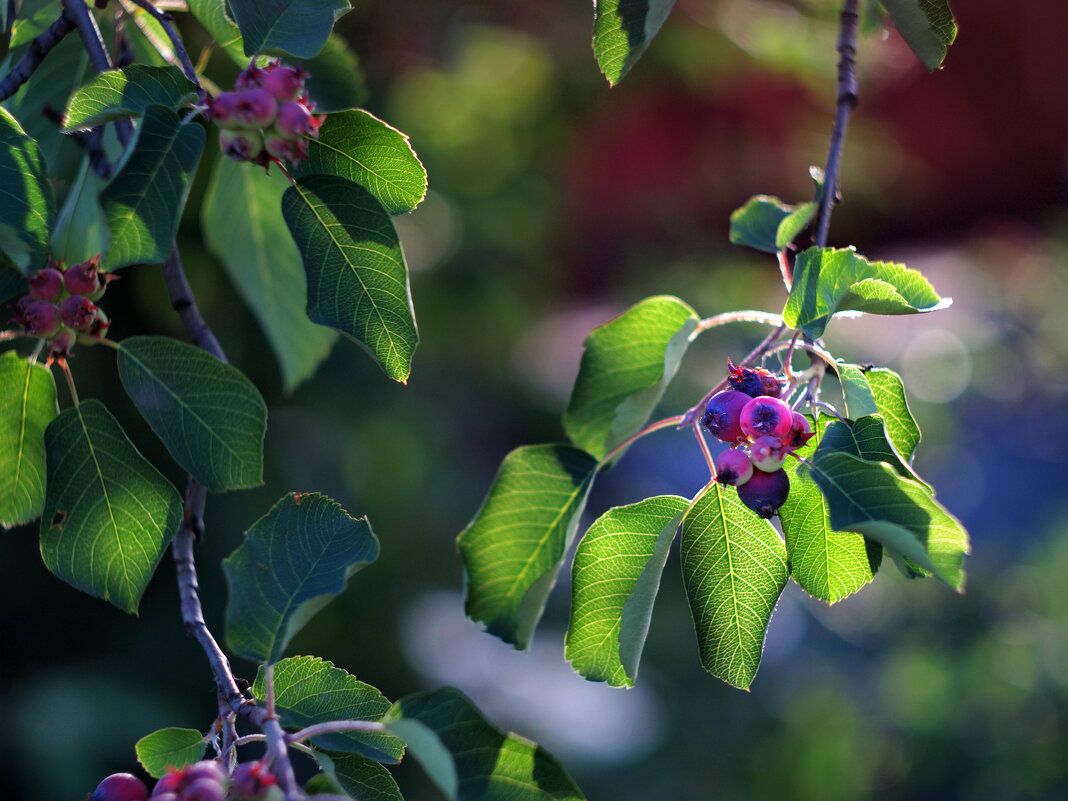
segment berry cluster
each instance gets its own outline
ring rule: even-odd
[[[235,84],[235,91],[223,92],[208,101],[207,116],[220,126],[220,147],[225,154],[236,161],[249,161],[262,166],[281,161],[297,162],[307,156],[307,137],[316,137],[323,118],[314,116],[313,107],[304,85],[307,74],[300,68],[276,62],[260,68],[253,63],[239,74]]]
[[[276,779],[262,762],[240,763],[229,776],[217,761],[204,760],[180,769],[170,769],[155,785],[150,796],[144,783],[136,777],[127,773],[112,774],[104,779],[86,801],[145,801],[149,798],[161,801],[269,801],[276,796],[280,797]]]
[[[16,302],[11,322],[22,327],[25,334],[49,340],[49,355],[60,356],[69,354],[79,334],[100,338],[104,336],[110,324],[106,315],[95,303],[104,293],[107,283],[114,279],[116,275],[99,271],[100,256],[64,268],[61,262],[49,261],[49,265],[29,277],[29,293]]]
[[[701,421],[711,434],[732,446],[716,459],[717,481],[737,487],[740,500],[762,517],[771,518],[785,501],[789,491],[789,480],[782,465],[787,455],[803,446],[813,436],[808,418],[790,409],[780,398],[782,383],[766,369],[737,368],[728,361],[728,382],[731,388],[718,393],[708,401]]]

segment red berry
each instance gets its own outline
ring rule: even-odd
[[[185,785],[185,771],[177,769],[171,768],[165,774],[155,785],[152,792],[152,797],[154,798],[167,793],[178,793]]]
[[[716,479],[719,483],[736,486],[742,485],[749,481],[753,473],[754,467],[752,462],[747,454],[740,450],[733,449],[722,452],[714,463],[717,474]]]
[[[234,160],[241,161],[248,161],[254,159],[264,151],[264,140],[260,132],[255,130],[242,130],[232,131],[223,129],[220,133],[220,148],[224,154]]]
[[[228,129],[238,127],[237,116],[238,92],[223,92],[209,101],[207,115],[220,127]]]
[[[751,397],[766,396],[778,398],[782,391],[782,383],[774,375],[764,368],[735,367],[729,358],[728,361],[728,383],[731,389],[743,392]]]
[[[755,439],[751,447],[751,459],[755,468],[767,472],[771,472],[779,469],[787,456],[782,442],[778,437],[763,436]]]
[[[717,439],[733,444],[745,438],[739,423],[741,411],[751,399],[743,393],[732,390],[725,390],[714,395],[707,403],[701,422]]]
[[[117,773],[104,778],[91,795],[91,801],[145,801],[147,797],[147,787],[139,778],[128,773]]]
[[[101,289],[101,283],[98,271],[99,263],[99,257],[68,267],[63,277],[66,290],[73,295],[93,296]]]
[[[182,801],[224,801],[226,792],[222,784],[215,779],[204,777],[191,781],[181,794]]]
[[[791,429],[784,442],[785,448],[789,451],[793,451],[803,447],[814,434],[809,419],[803,415],[797,412],[793,412]]]
[[[85,330],[94,322],[98,308],[84,296],[78,295],[71,295],[63,301],[59,308],[59,317],[66,326],[76,330]]]
[[[186,781],[191,783],[202,778],[207,778],[219,783],[223,783],[228,779],[227,774],[218,762],[211,760],[203,760],[187,766],[184,770]]]
[[[243,90],[255,88],[261,88],[263,83],[263,78],[267,70],[257,67],[253,61],[246,69],[240,72],[235,82],[235,87],[239,90]]]
[[[258,88],[251,88],[238,93],[235,103],[234,119],[237,125],[244,128],[261,129],[266,128],[272,125],[277,114],[278,106],[276,99],[268,91]]]
[[[754,439],[765,435],[783,438],[788,434],[792,425],[792,411],[782,400],[768,396],[759,396],[749,400],[742,410],[739,421],[742,430],[746,436]]]
[[[748,482],[738,488],[739,499],[748,507],[764,518],[770,518],[775,514],[785,501],[789,493],[790,485],[785,470],[779,469],[773,472],[767,472],[756,469]]]
[[[61,315],[53,303],[45,300],[35,300],[27,306],[20,317],[28,335],[49,338],[56,334],[60,329]]]
[[[303,86],[306,75],[302,70],[288,65],[279,64],[262,71],[261,86],[267,90],[281,103],[296,100]]]
[[[52,267],[47,267],[39,270],[28,279],[30,294],[37,299],[46,300],[54,300],[60,295],[64,287],[64,276],[60,271]]]
[[[268,788],[277,783],[276,777],[269,773],[267,768],[261,761],[239,764],[233,771],[231,788],[234,795],[240,798],[251,799],[259,799],[264,796]]]
[[[274,131],[279,135],[286,138],[296,138],[309,135],[316,136],[321,121],[311,114],[310,110],[300,103],[294,102],[285,102],[280,105]]]
[[[265,139],[266,152],[271,156],[279,160],[284,160],[296,163],[306,157],[307,147],[306,140],[300,139],[287,139],[270,132]]]

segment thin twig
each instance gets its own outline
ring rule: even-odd
[[[776,326],[781,325],[782,321],[781,315],[757,310],[738,310],[740,311],[727,312],[702,319],[689,337],[691,342],[696,339],[699,334],[714,327],[735,322],[750,322]]]
[[[61,356],[55,360],[60,367],[66,378],[73,405],[78,406],[80,402],[71,371],[65,357]]]
[[[713,481],[717,478],[717,473],[714,460],[701,430],[700,418],[694,418],[692,427],[700,448],[705,458],[710,472],[710,476]]]
[[[609,463],[615,456],[634,442],[643,437],[658,430],[675,426],[681,427],[683,419],[682,415],[672,417],[663,419],[649,424],[637,432],[631,435],[625,439],[616,446],[603,457],[598,465],[598,469]]]
[[[150,0],[130,0],[150,14],[160,25],[170,40],[177,58],[183,71],[190,80],[199,89],[201,88],[195,68],[181,40],[172,24],[173,17],[170,13],[157,9]]]
[[[210,353],[221,361],[226,362],[226,356],[214,334],[201,315],[195,301],[183,269],[179,252],[176,245],[170,256],[162,264],[163,275],[172,307],[178,314],[192,342],[199,347]]]
[[[31,41],[28,50],[0,83],[0,102],[15,94],[21,86],[29,80],[35,70],[39,67],[45,56],[75,28],[73,20],[65,11],[43,32]]]
[[[825,172],[825,181],[821,201],[818,225],[814,243],[818,247],[826,247],[830,221],[832,204],[838,195],[839,176],[841,157],[850,115],[858,100],[858,84],[855,64],[858,27],[858,0],[844,0],[840,18],[840,31],[837,49],[840,56],[838,71],[837,113],[831,138]]]
[[[382,733],[386,732],[386,727],[381,722],[365,720],[340,720],[314,724],[286,736],[289,744],[303,742],[317,736],[330,733],[348,731],[354,731]]]
[[[821,410],[838,419],[839,421],[846,422],[846,420],[835,407],[828,403],[821,401],[813,400],[809,402],[811,406]]]

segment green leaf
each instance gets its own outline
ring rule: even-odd
[[[668,296],[657,296],[642,300],[615,318],[593,330],[586,339],[580,368],[563,421],[566,433],[574,444],[599,459],[643,427],[676,371],[699,320],[693,309],[679,299]]]
[[[365,348],[391,379],[405,383],[410,373],[412,356],[418,340],[407,269],[393,223],[376,198],[364,188],[339,176],[313,175],[303,177],[283,193],[282,214],[302,256],[307,281],[308,299],[307,312],[310,319],[341,331]]]
[[[618,84],[645,51],[668,17],[676,0],[598,0],[594,5],[594,24],[592,45],[597,63],[611,86]]]
[[[182,500],[174,488],[134,447],[110,412],[97,400],[87,400],[57,416],[44,431],[47,460],[46,496],[40,530],[40,548],[45,565],[60,579],[89,594],[108,601],[133,614],[152,575],[182,518]]]
[[[49,235],[55,219],[55,205],[51,187],[47,180],[47,166],[35,141],[28,136],[13,116],[0,107],[0,250],[25,274],[31,273],[43,265],[47,257]]]
[[[274,665],[275,705],[283,727],[296,729],[319,723],[342,720],[378,720],[389,710],[391,703],[375,688],[358,680],[349,673],[318,657],[302,656],[282,659]],[[398,763],[404,752],[404,743],[394,736],[386,733],[336,732],[313,738],[312,742],[316,747],[335,752],[358,753],[381,762]],[[258,699],[266,698],[265,670],[261,667],[251,690]]]
[[[244,45],[240,30],[227,13],[226,0],[188,0],[189,10],[197,20],[209,33],[217,45],[239,66],[247,67],[249,59],[244,52]]]
[[[889,315],[924,313],[944,308],[951,304],[950,298],[941,298],[922,274],[903,265],[889,262],[870,262],[853,249],[809,248],[798,255],[794,268],[793,283],[783,314],[784,321],[793,328],[801,328],[806,335],[815,338],[821,336],[831,316],[840,311],[847,310]]]
[[[311,322],[306,313],[306,281],[300,255],[284,224],[281,214],[281,198],[289,183],[279,170],[271,175],[220,155],[217,159],[202,205],[201,226],[207,246],[220,260],[245,303],[257,319],[277,358],[286,390],[290,391],[313,374],[328,354],[337,336],[336,331]]]
[[[99,202],[99,195],[105,183],[92,169],[87,155],[83,160],[77,176],[65,199],[56,221],[51,240],[51,253],[54,258],[66,264],[80,263],[94,256],[101,255],[107,248],[110,236],[105,216]]]
[[[380,546],[365,518],[353,519],[340,505],[318,493],[289,493],[246,532],[244,542],[223,563],[229,591],[226,619],[226,642],[230,649],[244,658],[261,663],[278,661],[290,640],[312,616],[343,591],[348,580],[354,573],[377,558]]]
[[[835,366],[841,385],[847,414],[850,419],[858,419],[862,417],[877,413],[878,408],[864,368],[838,360]]]
[[[348,46],[343,37],[332,33],[320,53],[312,59],[304,62],[303,67],[309,74],[305,86],[317,112],[322,113],[336,112],[357,107],[366,102],[369,93],[366,84],[365,76],[357,57]]]
[[[361,185],[371,193],[391,215],[411,211],[423,200],[427,189],[427,176],[406,135],[364,110],[349,110],[328,115],[320,128],[318,139],[308,139],[308,158],[294,173],[295,177],[318,174],[336,175]]]
[[[298,58],[310,59],[319,53],[325,44],[336,20],[352,8],[347,0],[229,0],[229,6],[244,38],[244,53],[248,57],[267,51],[282,51]]]
[[[339,790],[360,801],[404,801],[399,788],[388,770],[377,762],[359,754],[331,753],[316,750],[313,755],[324,772],[315,776],[303,788],[313,801],[316,793],[336,794]]]
[[[914,480],[924,485],[930,493],[934,491],[913,470],[901,457],[892,444],[886,431],[884,419],[881,415],[875,414],[857,419],[850,424],[837,421],[828,426],[814,458],[818,459],[829,452],[843,452],[851,454],[867,461],[888,463],[903,477]]]
[[[572,603],[570,623],[566,636],[565,655],[577,672],[589,680],[604,681],[613,686],[633,686],[662,573],[676,532],[689,502],[679,496],[661,496],[646,499],[636,504],[609,509],[593,523],[580,542],[572,566]]]
[[[466,613],[471,619],[485,624],[489,632],[522,650],[527,647],[576,530],[592,483],[597,462],[586,453],[565,445],[540,445],[517,448],[507,455],[478,514],[458,538],[458,546],[464,562],[466,582]]]
[[[963,560],[969,549],[968,535],[961,523],[939,504],[923,484],[902,477],[888,464],[863,460],[848,453],[834,452],[822,456],[811,463],[811,474],[826,498],[833,527],[837,530],[854,531],[876,541],[922,568],[935,574],[953,588],[962,591],[964,584]]]
[[[121,70],[110,70],[99,74],[72,95],[64,115],[64,131],[86,130],[116,119],[140,116],[151,105],[155,104],[175,110],[189,104],[197,98],[196,88],[177,66],[148,66],[133,64]]]
[[[45,498],[46,461],[44,431],[57,414],[55,385],[50,370],[21,357],[14,350],[0,354],[0,527],[8,528],[31,521],[41,513]]]
[[[126,392],[179,465],[210,491],[216,492],[262,485],[263,441],[266,429],[266,406],[256,387],[237,369],[195,346],[167,337],[130,337],[119,343],[117,363],[120,379]]]
[[[742,504],[735,490],[713,483],[699,495],[683,518],[680,553],[684,580],[697,636],[702,665],[709,672],[739,689],[747,689],[753,681],[760,662],[767,625],[778,598],[787,581],[786,548],[773,527]]]
[[[162,778],[169,768],[178,769],[201,760],[207,747],[203,734],[195,729],[177,728],[166,728],[154,732],[142,738],[134,745],[138,760],[150,776],[157,779]]]
[[[910,461],[921,438],[920,431],[912,415],[905,397],[903,383],[900,377],[894,371],[883,368],[876,368],[866,371],[866,377],[872,392],[878,411],[885,419],[886,430],[894,446],[905,461]]]
[[[409,749],[450,801],[581,801],[585,797],[553,756],[535,743],[511,733],[505,733],[489,723],[463,694],[451,687],[404,697],[396,702],[383,721],[408,743]]]
[[[746,203],[731,214],[729,239],[731,243],[750,247],[767,252],[776,253],[786,247],[814,219],[817,209],[815,202],[808,202],[797,205],[788,205],[775,196],[758,195],[749,199]]]
[[[791,576],[807,594],[831,604],[850,596],[872,580],[881,563],[882,549],[878,543],[869,541],[857,533],[835,531],[832,527],[826,502],[821,491],[809,475],[808,466],[795,459],[788,459],[785,465],[790,481],[789,495],[779,511],[782,532],[785,537]],[[815,423],[811,419],[814,435],[805,446],[796,452],[799,457],[809,460],[820,445],[827,426],[822,421]]]
[[[121,170],[101,193],[100,199],[106,215],[111,236],[109,248],[104,258],[104,269],[110,270],[136,263],[162,263],[172,251],[179,221],[205,140],[205,129],[196,123],[182,124],[176,111],[153,104],[145,110],[136,145]]]
[[[880,0],[891,20],[909,46],[931,72],[940,67],[946,55],[948,46],[956,39],[957,25],[947,0]]]

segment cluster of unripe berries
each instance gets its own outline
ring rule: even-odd
[[[156,801],[271,801],[282,797],[275,778],[264,763],[257,761],[238,764],[231,776],[215,760],[204,760],[179,769],[171,769],[157,782],[150,795],[145,784],[139,778],[128,773],[111,774],[102,781],[86,801],[146,801],[150,798]]]
[[[84,262],[63,267],[62,263],[49,260],[49,265],[28,278],[30,292],[16,302],[11,322],[22,327],[25,334],[49,340],[49,353],[55,356],[69,353],[79,334],[102,338],[110,324],[105,314],[95,303],[104,293],[106,285],[116,276],[99,271],[99,255]]]
[[[249,161],[264,166],[273,161],[297,162],[307,156],[307,137],[317,137],[322,118],[312,114],[313,106],[304,85],[307,74],[300,68],[276,62],[260,68],[253,63],[239,74],[235,84],[235,91],[223,92],[208,101],[207,114],[220,128],[220,147],[227,156],[238,161]]]
[[[714,395],[707,403],[701,422],[712,435],[731,445],[715,461],[718,482],[737,487],[739,499],[764,519],[773,516],[786,500],[789,490],[789,480],[782,465],[787,456],[804,445],[813,435],[808,418],[794,411],[780,399],[783,384],[767,370],[735,367],[728,361],[730,388]]]

